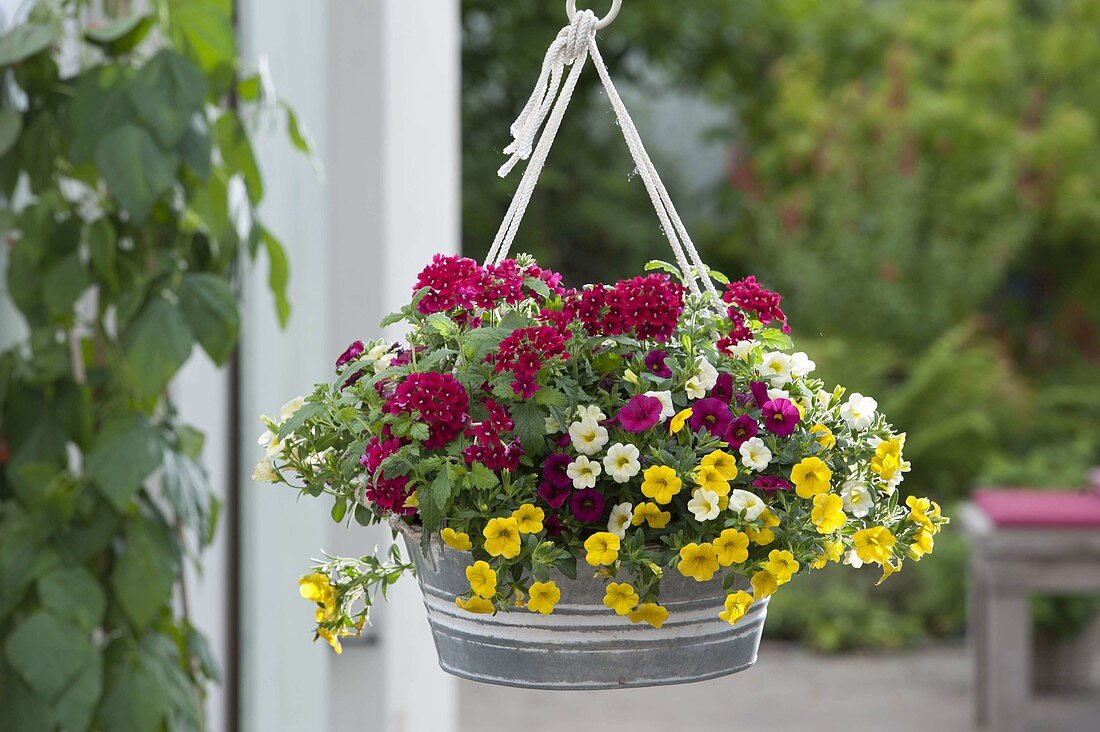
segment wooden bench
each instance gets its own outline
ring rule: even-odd
[[[1100,593],[1100,494],[1050,490],[980,489],[962,511],[961,520],[970,541],[970,637],[974,652],[976,679],[975,698],[977,723],[997,732],[1017,732],[1027,729],[1031,680],[1031,594]]]

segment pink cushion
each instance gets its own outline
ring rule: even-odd
[[[984,511],[997,526],[1023,528],[1100,528],[1100,494],[1079,492],[1067,490],[999,489],[983,488],[976,491],[973,496],[973,502]]]

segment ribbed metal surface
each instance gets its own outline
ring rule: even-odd
[[[749,668],[755,662],[766,613],[767,600],[753,604],[744,618],[734,627],[718,618],[727,593],[718,580],[701,584],[672,571],[663,579],[660,602],[670,613],[661,630],[617,616],[603,605],[604,583],[582,570],[576,581],[555,573],[551,575],[563,594],[553,614],[546,616],[524,610],[499,613],[495,616],[470,614],[454,606],[455,596],[470,590],[464,571],[472,561],[468,553],[454,551],[437,542],[431,543],[431,558],[424,558],[415,535],[403,531],[406,545],[415,563],[441,666],[449,673],[482,682],[521,687],[552,689],[604,689],[685,683],[719,677]]]

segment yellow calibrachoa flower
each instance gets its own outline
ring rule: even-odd
[[[744,530],[749,537],[751,541],[759,546],[765,546],[771,543],[775,540],[775,535],[771,528],[779,525],[781,520],[769,509],[765,509],[760,515],[757,520],[763,524],[763,528],[758,531],[746,526]]]
[[[743,590],[738,590],[737,592],[729,594],[725,601],[725,610],[719,613],[719,618],[728,622],[729,624],[734,625],[744,616],[748,609],[754,601],[754,597]]]
[[[795,486],[797,495],[802,498],[809,499],[818,494],[823,493],[829,490],[832,473],[828,466],[818,457],[808,457],[803,459],[792,468],[790,479]]]
[[[414,490],[406,499],[403,504],[403,507],[408,508],[419,508],[419,500],[418,491]]]
[[[669,428],[670,434],[675,434],[681,431],[689,418],[692,416],[692,408],[686,408],[678,413],[671,419]]]
[[[934,534],[929,528],[921,528],[915,536],[913,541],[910,545],[910,552],[915,561],[919,561],[923,556],[932,552],[934,545]]]
[[[839,540],[826,540],[823,545],[823,554],[809,566],[813,569],[821,569],[825,567],[828,562],[839,562],[843,555],[843,542]]]
[[[468,534],[464,532],[456,532],[453,528],[447,527],[441,530],[441,537],[445,544],[453,549],[460,551],[469,551],[472,547],[472,542]]]
[[[750,582],[753,588],[753,592],[754,598],[758,600],[776,593],[779,583],[774,575],[770,572],[766,570],[760,570],[751,577]]]
[[[502,518],[491,518],[483,531],[485,551],[494,557],[502,556],[508,559],[515,558],[520,552],[521,546],[519,526],[518,520],[512,517]]]
[[[872,562],[880,564],[886,563],[893,554],[893,549],[896,539],[886,526],[877,526],[857,531],[853,536],[853,545],[859,558],[865,562]]]
[[[643,522],[648,524],[650,528],[660,529],[665,527],[671,519],[671,513],[667,511],[663,511],[654,503],[650,502],[646,502],[637,505],[634,510],[631,522],[633,526],[640,526]]]
[[[606,592],[603,601],[604,605],[619,615],[627,615],[639,605],[639,596],[630,583],[609,583],[606,588]]]
[[[607,566],[612,564],[617,560],[620,547],[620,539],[617,535],[610,532],[598,532],[585,539],[584,546],[586,553],[586,562],[593,566]]]
[[[712,543],[691,543],[684,546],[679,553],[680,559],[677,568],[681,574],[687,577],[693,577],[697,582],[710,581],[719,568],[718,556]]]
[[[820,534],[832,534],[844,525],[847,517],[843,510],[843,501],[841,497],[832,493],[822,493],[814,497],[811,515],[811,520]]]
[[[493,604],[488,600],[479,596],[475,595],[468,599],[458,597],[455,601],[456,606],[468,612],[476,614],[492,614],[494,610]]]
[[[883,570],[883,573],[879,580],[876,582],[876,586],[880,585],[893,574],[901,571],[902,567],[902,562],[899,560],[895,566],[894,562],[890,561],[885,562],[882,566]]]
[[[746,561],[748,557],[749,538],[747,534],[733,529],[726,529],[712,542],[717,554],[718,561],[721,566],[728,566]]]
[[[529,599],[526,606],[529,611],[546,615],[552,613],[556,604],[560,600],[561,592],[553,580],[545,582],[533,582],[529,589]]]
[[[318,636],[326,640],[338,655],[342,654],[342,645],[336,633],[330,629],[322,628],[317,629]]]
[[[491,598],[496,594],[497,584],[497,574],[484,560],[480,560],[465,569],[465,574],[475,594],[486,599]]]
[[[543,522],[545,515],[544,510],[529,503],[525,503],[513,512],[512,516],[518,523],[518,529],[521,534],[526,534],[537,533],[543,530]]]
[[[667,609],[655,603],[642,603],[634,610],[629,613],[628,618],[633,623],[645,622],[655,628],[660,629],[670,614]]]
[[[695,483],[702,488],[713,492],[720,497],[726,497],[731,491],[729,483],[717,468],[701,464],[694,472],[692,476]]]
[[[332,586],[328,576],[321,573],[314,573],[299,579],[299,592],[302,598],[324,606],[325,617],[331,616],[335,609],[335,590]]]
[[[910,509],[910,514],[907,518],[907,520],[921,525],[924,529],[933,533],[938,533],[939,527],[932,519],[940,517],[940,509],[939,505],[927,498],[919,498],[915,496],[908,496],[906,500],[906,504]]]
[[[626,369],[623,376],[624,380],[630,383],[637,385],[640,383],[637,374],[630,369]]]
[[[778,584],[783,584],[789,581],[794,574],[798,571],[800,565],[789,550],[781,550],[775,549],[769,553],[767,561],[763,564],[763,568],[769,572],[775,577]]]
[[[643,474],[642,493],[648,498],[652,498],[659,504],[668,504],[675,495],[679,493],[682,487],[682,482],[672,467],[658,465],[647,468]]]
[[[704,467],[711,467],[716,469],[725,480],[732,480],[738,476],[738,471],[734,456],[722,450],[715,450],[702,458],[700,465]]]
[[[826,425],[818,423],[812,426],[809,431],[814,435],[816,441],[822,448],[827,449],[834,447],[836,443],[836,439],[833,433]]]

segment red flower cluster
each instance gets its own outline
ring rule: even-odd
[[[780,307],[782,296],[761,286],[754,276],[750,275],[739,281],[730,283],[723,295],[723,301],[733,304],[745,311],[755,314],[760,321],[766,325],[772,322],[778,322],[785,334],[790,331],[786,316]],[[735,328],[738,324],[732,313],[737,312],[731,308],[730,318],[735,321]]]
[[[567,359],[569,356],[565,349],[566,336],[553,327],[547,326],[537,326],[515,330],[501,342],[496,355],[490,354],[490,359],[494,361],[496,372],[511,371],[514,377],[511,385],[514,392],[526,398],[534,396],[539,387],[536,378],[544,362],[556,357]]]
[[[612,287],[598,285],[582,293],[578,307],[577,315],[590,333],[598,335],[615,335],[632,334],[640,340],[651,339],[660,342],[668,341],[677,324],[683,308],[684,288],[664,274],[651,274],[620,281]]]
[[[429,436],[423,445],[428,449],[438,449],[450,442],[461,433],[468,420],[469,399],[465,387],[452,375],[433,372],[411,373],[397,388],[383,409],[390,414],[419,414],[418,419],[429,426]]]
[[[467,310],[474,307],[488,309],[502,303],[514,304],[522,301],[528,296],[524,291],[524,280],[529,277],[542,280],[553,292],[560,295],[569,292],[561,286],[561,275],[532,265],[522,270],[514,259],[507,259],[498,264],[482,267],[472,259],[458,256],[437,254],[429,265],[421,271],[414,287],[414,292],[426,287],[430,290],[418,303],[418,310],[424,314],[454,310]]]
[[[364,453],[360,458],[360,464],[368,471],[368,480],[364,490],[365,499],[375,504],[381,509],[399,514],[410,515],[416,512],[416,508],[404,505],[411,493],[408,489],[408,476],[402,476],[387,478],[378,473],[379,467],[385,458],[397,452],[404,443],[398,438],[374,436],[368,442]]]
[[[490,398],[485,404],[489,414],[485,421],[473,424],[467,428],[466,433],[474,442],[463,451],[466,463],[470,464],[476,461],[481,463],[491,470],[516,470],[523,451],[514,438],[507,439],[514,428],[514,423],[506,408]]]

